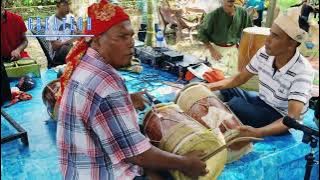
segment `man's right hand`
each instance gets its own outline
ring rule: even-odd
[[[15,61],[20,59],[21,58],[20,53],[21,52],[17,49],[16,49],[12,51],[11,54],[11,61]]]
[[[219,61],[222,57],[221,53],[218,51],[214,49],[211,49],[210,52],[213,59],[214,57],[214,60]]]
[[[187,176],[194,178],[198,178],[197,177],[206,175],[208,172],[206,169],[206,164],[200,159],[205,155],[203,152],[199,151],[194,151],[184,156],[184,165],[181,171]]]

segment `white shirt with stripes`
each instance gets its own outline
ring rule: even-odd
[[[303,115],[307,112],[311,96],[311,92],[313,84],[314,74],[314,70],[308,60],[299,53],[298,48],[295,54],[289,62],[284,66],[278,70],[274,68],[274,64],[275,56],[269,56],[266,52],[265,47],[262,47],[255,55],[250,62],[245,68],[251,73],[258,75],[259,79],[259,97],[265,102],[276,110],[284,116],[288,115],[288,102],[291,100],[296,100],[301,102],[305,105],[301,115]]]

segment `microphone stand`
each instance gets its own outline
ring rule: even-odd
[[[307,161],[306,165],[305,169],[306,168],[304,179],[305,180],[310,180],[311,172],[314,164],[318,164],[319,162],[315,160],[314,156],[315,148],[316,148],[318,143],[318,139],[315,137],[307,133],[304,133],[303,137],[302,142],[306,144],[309,144],[311,148],[311,152],[305,156],[305,160]]]

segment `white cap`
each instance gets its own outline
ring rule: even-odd
[[[299,17],[296,12],[296,10],[295,8],[291,8],[279,14],[279,16],[275,19],[274,23],[280,27],[286,34],[296,41],[300,43],[303,43],[307,37],[307,35],[308,33],[299,27]]]

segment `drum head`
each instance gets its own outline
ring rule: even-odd
[[[160,123],[161,115],[158,113],[165,110],[168,108],[173,108],[178,112],[182,112],[182,111],[176,104],[172,103],[160,103],[151,108],[145,114],[143,118],[143,130],[146,136],[150,138],[151,141],[160,141],[160,140],[162,136],[161,125],[161,121]],[[157,146],[158,142],[154,142],[153,144]]]
[[[59,79],[58,79],[49,83],[43,90],[42,94],[42,98],[43,102],[47,108],[48,113],[51,117],[51,118],[55,119],[56,117],[56,113],[57,107],[56,103],[57,99],[57,94],[59,91],[60,87],[60,83]]]
[[[146,122],[147,117],[151,115],[152,112],[155,108],[158,111],[160,111],[169,107],[176,106],[174,103],[160,103],[153,106],[154,107],[149,107],[149,111],[148,109],[144,115],[143,120],[144,127],[146,125],[144,124],[148,122]],[[179,108],[178,106],[177,108]]]
[[[212,91],[200,83],[193,83],[186,86],[180,91],[175,100],[175,102],[182,110],[186,112],[187,111],[191,108],[193,104],[202,99],[205,98],[212,96],[216,96],[211,92]]]
[[[258,27],[254,26],[256,27],[248,27],[243,30],[243,32],[254,35],[258,35],[269,36],[270,34],[270,28],[262,27]]]

